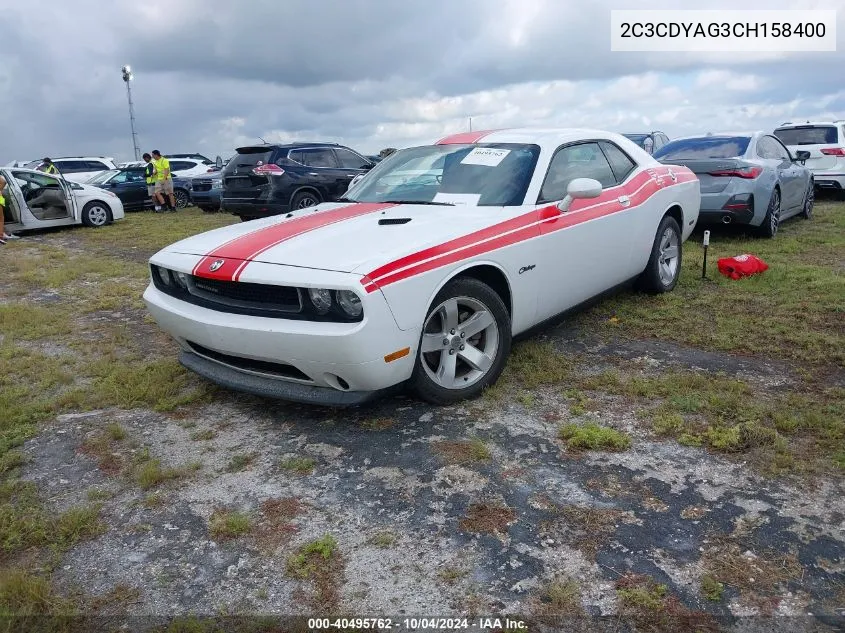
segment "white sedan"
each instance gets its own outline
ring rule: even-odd
[[[0,172],[7,184],[2,193],[6,200],[6,231],[12,233],[28,230],[78,224],[94,227],[100,227],[125,217],[122,201],[113,193],[93,186],[73,182],[34,170],[11,168],[2,168]]]
[[[272,397],[331,405],[358,404],[394,386],[407,385],[428,402],[445,405],[478,394],[498,379],[510,350],[512,337],[630,279],[650,293],[668,292],[677,285],[683,245],[697,223],[700,201],[699,181],[686,167],[662,165],[622,135],[594,130],[518,130],[460,133],[431,145],[401,150],[377,165],[338,202],[218,229],[175,243],[150,258],[152,281],[143,295],[148,308],[161,327],[179,342],[183,365],[225,387]]]

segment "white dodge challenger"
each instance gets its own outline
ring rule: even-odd
[[[614,133],[579,129],[538,130],[514,129],[456,134],[431,145],[401,150],[380,163],[336,202],[210,231],[170,245],[150,258],[152,280],[143,297],[154,318],[181,346],[180,362],[195,372],[225,387],[270,397],[335,406],[359,403],[406,383],[419,397],[436,404],[448,404],[476,395],[498,379],[509,354],[512,337],[628,280],[636,279],[643,290],[654,293],[671,291],[679,280],[683,243],[693,230],[699,214],[700,190],[696,176],[684,167],[662,165],[628,139]],[[256,166],[253,179],[275,178]]]

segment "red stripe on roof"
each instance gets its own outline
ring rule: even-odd
[[[479,142],[482,138],[499,130],[482,130],[484,131],[465,132],[452,135],[440,139],[436,144],[471,144]]]

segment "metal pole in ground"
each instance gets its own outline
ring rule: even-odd
[[[128,100],[132,138],[135,160],[140,161],[140,152],[137,134],[135,128],[135,122],[134,107],[132,98],[130,82],[132,81],[133,77],[130,66],[127,65],[122,68],[122,76],[126,86]]]

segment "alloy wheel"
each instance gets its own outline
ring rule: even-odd
[[[498,323],[490,309],[479,300],[469,297],[453,297],[443,302],[432,311],[425,322],[421,345],[420,361],[429,378],[438,385],[447,389],[461,389],[471,386],[483,378],[493,365],[499,350],[500,336]]]

